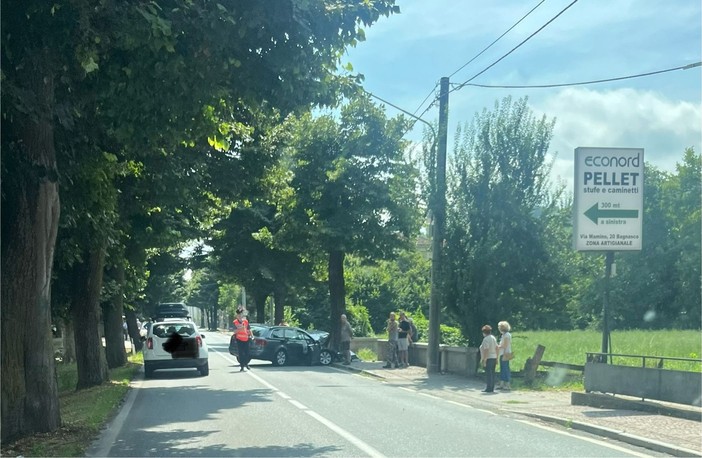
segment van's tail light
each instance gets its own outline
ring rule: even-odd
[[[196,340],[198,344],[199,347],[202,347],[202,340],[201,336],[197,335],[199,336],[196,336]]]
[[[146,343],[147,349],[153,349],[153,338],[148,338]]]
[[[267,343],[267,340],[258,338],[255,338],[254,341],[254,345],[261,347],[265,347]]]

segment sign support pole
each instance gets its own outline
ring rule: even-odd
[[[609,294],[610,292],[610,279],[612,272],[612,267],[614,256],[614,251],[607,251],[605,254],[605,273],[604,290],[603,311],[602,315],[603,323],[602,348],[601,352],[605,355],[604,362],[608,361],[611,348],[610,336],[608,318]]]

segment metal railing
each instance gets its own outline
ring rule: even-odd
[[[593,362],[612,363],[612,358],[616,357],[641,359],[641,367],[649,367],[664,368],[665,361],[677,361],[691,363],[690,365],[699,364],[698,371],[702,370],[702,359],[696,358],[689,358],[669,357],[645,355],[617,354],[612,353],[590,352],[586,352],[586,358],[587,362]],[[647,361],[655,361],[654,366],[647,366]]]

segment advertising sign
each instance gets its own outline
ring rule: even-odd
[[[642,250],[642,226],[644,171],[644,150],[640,148],[600,148],[580,147],[575,149],[574,212],[573,218],[574,228],[574,248],[578,251],[631,251]]]

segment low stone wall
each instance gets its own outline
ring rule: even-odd
[[[476,376],[479,363],[479,349],[471,347],[454,347],[441,345],[439,349],[440,367],[441,371],[471,377]],[[385,359],[387,340],[374,338],[362,337],[364,338],[354,338],[351,343],[351,350],[357,352],[361,349],[366,348],[373,351],[381,361]],[[408,359],[412,366],[427,367],[428,353],[428,344],[419,342],[411,345],[409,349]]]
[[[586,392],[599,392],[634,396],[643,399],[650,399],[697,406],[702,405],[702,375],[698,372],[689,372],[652,368],[622,366],[600,363],[588,362],[585,366],[584,376],[585,388]]]

